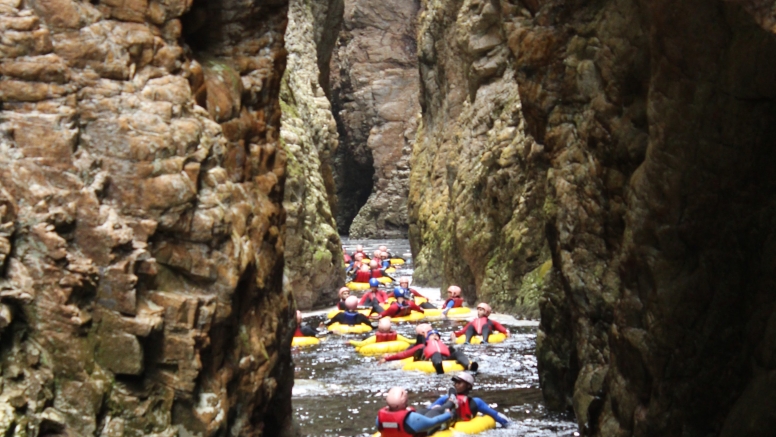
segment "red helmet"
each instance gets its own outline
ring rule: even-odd
[[[338,290],[338,294],[341,300],[342,299],[348,296],[346,295],[349,295],[350,291],[347,287],[342,287]]]
[[[447,290],[449,294],[453,297],[461,297],[462,292],[461,288],[455,285],[450,285]]]
[[[355,310],[358,306],[359,299],[355,296],[350,296],[346,299],[345,303],[346,307],[350,310]]]
[[[378,323],[378,331],[383,332],[389,332],[391,329],[392,325],[390,317],[385,317],[381,319],[380,319]]]
[[[483,302],[477,305],[477,310],[482,309],[485,311],[485,315],[488,316],[491,314],[492,310],[489,304]]]

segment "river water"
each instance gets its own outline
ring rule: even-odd
[[[410,405],[423,406],[435,400],[451,386],[450,374],[441,375],[403,371],[391,363],[378,364],[378,358],[358,355],[346,340],[367,338],[370,334],[343,336],[331,333],[318,346],[294,349],[295,381],[293,392],[293,404],[296,420],[304,436],[368,436],[375,432],[375,419],[378,410],[384,406],[384,393],[393,386],[402,386],[410,391]],[[491,316],[509,329],[512,334],[504,343],[485,345],[462,345],[466,354],[480,365],[472,396],[481,398],[513,422],[509,428],[491,430],[477,435],[484,437],[509,436],[578,436],[576,425],[569,416],[545,411],[539,387],[535,350],[537,322],[517,320],[507,315],[495,314]],[[358,244],[362,244],[369,255],[378,245],[386,245],[393,254],[405,257],[410,261],[408,240],[342,240],[349,253]],[[451,331],[461,329],[466,320],[432,321],[447,340]],[[405,337],[414,338],[415,322],[394,323],[396,330]],[[316,326],[325,319],[327,311],[304,313],[304,322]],[[440,292],[439,288],[413,287],[431,299],[431,303],[440,303]],[[407,262],[393,277],[412,274],[412,262]]]

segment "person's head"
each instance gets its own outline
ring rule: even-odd
[[[356,252],[362,252],[363,250],[363,246],[361,245],[357,245],[356,248]]]
[[[436,340],[440,340],[441,339],[441,335],[438,330],[432,329],[427,332],[426,337],[426,341],[428,341],[432,339]]]
[[[356,261],[362,261],[364,257],[363,253],[359,253],[361,252],[357,253],[356,253],[354,257]]]
[[[417,335],[421,335],[425,337],[429,331],[433,329],[431,324],[425,323],[421,323],[423,324],[418,324],[415,329],[415,331]]]
[[[471,374],[464,372],[460,372],[451,378],[453,382],[457,393],[460,394],[466,394],[473,389],[474,382],[474,378]]]
[[[394,411],[403,410],[407,408],[408,398],[408,394],[406,390],[400,387],[392,387],[388,392],[386,397],[386,401],[389,409]]]
[[[297,324],[301,324],[302,320],[302,315],[301,311],[297,310],[296,313],[296,320]]]
[[[492,310],[489,304],[482,302],[477,305],[477,310],[479,318],[480,317],[487,317],[491,314]]]
[[[349,310],[356,310],[358,306],[359,299],[355,296],[349,296],[345,301],[346,308]]]
[[[409,277],[407,276],[403,276],[399,278],[399,285],[403,288],[408,288],[409,286]]]
[[[388,253],[383,251],[384,252],[381,252],[380,257],[383,261],[384,260],[388,259]]]
[[[379,246],[378,249],[382,252],[387,252],[388,249],[387,246],[383,245]]]
[[[462,293],[461,288],[457,286],[453,285],[452,285],[447,288],[448,297],[451,298],[460,298]]]
[[[363,264],[362,264],[360,268],[361,271],[369,272],[370,270],[370,269],[369,265]]]
[[[373,260],[369,262],[369,265],[370,269],[374,269],[378,268],[378,262]]]
[[[380,283],[376,278],[372,278],[369,280],[369,284],[373,291],[379,287]]]
[[[392,327],[392,325],[390,317],[385,317],[381,319],[380,319],[378,323],[378,331],[381,332],[390,332]]]
[[[349,296],[350,292],[350,290],[346,287],[341,287],[338,291],[339,298],[341,299],[345,299]]]
[[[376,250],[374,251],[373,252],[373,259],[379,259],[380,257],[381,252],[380,250]]]

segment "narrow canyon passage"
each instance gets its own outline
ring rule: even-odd
[[[397,385],[410,389],[410,404],[421,407],[435,400],[451,386],[450,374],[438,375],[415,371],[403,371],[394,363],[377,364],[378,357],[367,357],[357,354],[347,341],[365,338],[373,334],[342,335],[329,333],[318,346],[293,349],[292,355],[295,365],[295,379],[292,399],[295,418],[303,435],[314,436],[370,436],[374,433],[377,411],[385,405],[385,393],[391,387]],[[471,395],[480,397],[514,422],[508,429],[494,429],[478,434],[484,437],[507,436],[519,436],[542,437],[579,435],[572,417],[548,411],[544,404],[539,386],[535,348],[537,321],[519,320],[505,314],[495,314],[490,317],[500,322],[511,331],[512,336],[502,343],[487,345],[467,345],[462,348],[470,358],[479,362],[480,368],[476,376],[476,388]],[[394,253],[410,255],[408,240],[343,240],[347,251],[351,253],[357,244],[363,245],[367,253],[381,245],[386,245]],[[446,339],[451,331],[460,329],[466,323],[465,319],[431,321]],[[314,326],[325,320],[330,309],[304,313],[304,323]],[[416,322],[398,322],[393,325],[399,333],[409,338],[414,338]],[[439,288],[413,287],[437,304],[441,303]],[[411,275],[414,267],[410,261],[397,270],[394,276]]]

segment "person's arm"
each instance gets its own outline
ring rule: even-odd
[[[334,323],[343,323],[343,316],[344,312],[339,312],[341,313],[338,313],[333,317],[329,320],[323,324],[327,327]]]
[[[384,361],[392,361],[404,359],[410,357],[414,355],[416,351],[420,350],[426,345],[417,345],[404,351],[394,354],[383,357]]]
[[[452,419],[451,413],[447,412],[438,416],[431,418],[422,415],[421,413],[410,412],[405,419],[405,430],[412,434],[422,433],[423,432],[431,429],[447,421]]]
[[[369,293],[365,293],[360,299],[358,303],[358,306],[364,306],[369,295]]]
[[[427,298],[416,290],[412,288],[409,289],[412,294],[417,297],[421,297],[422,298],[427,299]]]
[[[489,405],[479,398],[472,398],[472,400],[476,405],[479,412],[492,417],[496,421],[503,426],[505,426],[509,423],[508,419],[499,413],[495,410],[489,407]]]
[[[368,317],[360,313],[356,316],[357,325],[358,324],[363,324],[368,326],[371,328],[373,328],[371,321]]]
[[[465,325],[462,329],[458,331],[454,331],[453,334],[457,337],[464,335],[469,326],[472,325],[473,321],[471,321]]]
[[[493,320],[488,319],[491,323],[494,330],[502,333],[508,336],[508,332],[506,328],[498,322]]]
[[[455,303],[454,300],[450,300],[445,304],[445,308],[448,309],[450,309],[454,307]]]
[[[381,303],[381,304],[386,302],[388,298],[388,297],[385,291],[384,290],[380,290],[378,296],[377,294],[378,302]]]

